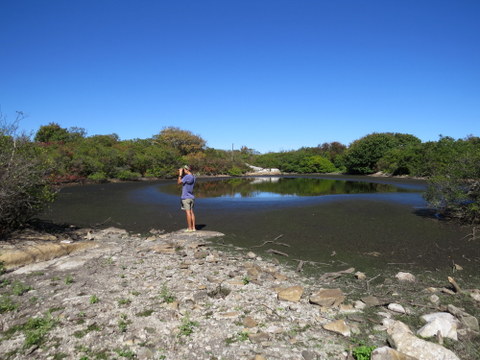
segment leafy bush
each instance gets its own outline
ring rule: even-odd
[[[300,172],[305,173],[329,173],[337,171],[336,167],[327,159],[319,155],[316,155],[308,157],[301,161],[300,165],[301,167]]]
[[[242,173],[242,169],[241,169],[238,167],[234,166],[228,170],[228,174],[231,176],[240,176],[244,173]]]
[[[45,207],[47,203],[53,201],[55,193],[47,178],[50,169],[40,156],[38,148],[34,146],[26,135],[17,135],[17,124],[21,116],[20,112],[16,122],[10,125],[0,113],[0,237],[23,225]]]
[[[412,135],[395,133],[373,133],[353,142],[349,147],[345,156],[345,165],[349,173],[356,174],[370,174],[379,170],[378,161],[395,148],[404,148],[411,145],[420,143],[419,139]]]
[[[433,175],[428,181],[428,187],[425,194],[425,198],[431,206],[437,209],[440,214],[450,218],[455,218],[467,223],[474,224],[480,224],[480,138],[474,137],[470,137],[466,139],[456,141],[450,138],[441,138],[437,144],[435,145],[444,156],[436,161],[431,159],[427,159]]]
[[[133,180],[138,180],[141,176],[141,174],[127,170],[119,170],[121,171],[117,172],[116,177],[117,179],[126,181]]]
[[[359,346],[354,349],[353,348],[352,354],[355,360],[369,360],[371,359],[371,355],[374,349],[376,348],[373,346],[369,346],[361,345],[363,346]]]
[[[88,176],[88,179],[95,182],[102,183],[106,182],[107,181],[107,177],[105,173],[103,172],[97,172]]]

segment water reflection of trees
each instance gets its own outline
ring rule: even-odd
[[[298,178],[235,178],[220,181],[200,182],[196,184],[195,192],[197,197],[205,198],[206,197],[254,197],[261,193],[268,193],[281,195],[302,196],[314,196],[334,194],[351,194],[381,192],[395,192],[400,190],[392,185],[384,184],[326,179]]]

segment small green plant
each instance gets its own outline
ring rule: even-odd
[[[98,297],[96,295],[92,295],[90,298],[89,302],[91,303],[89,304],[95,304],[99,302],[100,301]]]
[[[120,329],[121,332],[126,332],[128,325],[132,322],[126,319],[128,318],[127,314],[122,313],[121,315],[120,313],[120,320],[118,321],[118,325]]]
[[[226,344],[228,345],[232,344],[236,342],[240,342],[247,341],[249,338],[249,333],[245,331],[241,331],[233,336],[225,339]]]
[[[4,274],[6,271],[5,267],[3,262],[0,261],[0,275]]]
[[[376,347],[374,346],[368,346],[362,345],[353,349],[352,352],[354,359],[359,360],[369,360],[371,359],[371,355],[373,351]]]
[[[68,358],[68,354],[64,353],[57,353],[53,356],[53,360],[60,360],[66,358]]]
[[[136,296],[138,296],[142,293],[138,291],[131,291],[131,293],[130,291],[131,295]]]
[[[25,293],[33,289],[32,287],[23,283],[19,281],[16,281],[12,283],[12,292],[14,295],[21,296]]]
[[[193,333],[195,326],[196,328],[199,324],[200,323],[190,320],[188,313],[183,319],[182,317],[182,322],[180,326],[179,325],[180,335],[187,336],[191,335]]]
[[[147,317],[151,315],[154,311],[155,310],[149,309],[147,310],[146,310],[142,312],[137,313],[136,316],[139,317]]]
[[[128,305],[132,302],[131,301],[130,299],[122,298],[120,299],[118,299],[118,304],[121,305]]]
[[[65,284],[68,285],[72,284],[74,281],[73,277],[71,275],[67,275],[67,277],[65,279]]]
[[[244,285],[245,285],[249,284],[251,280],[250,281],[249,277],[245,276],[242,280]]]
[[[160,298],[166,303],[173,303],[176,299],[174,295],[172,294],[171,293],[165,284],[162,287],[160,294]]]
[[[124,320],[119,320],[118,323],[119,328],[121,332],[126,332],[128,325],[128,323]]]
[[[56,321],[52,318],[51,314],[47,313],[44,317],[32,318],[27,321],[23,326],[23,330],[25,337],[24,343],[23,347],[27,349],[35,345],[40,345],[44,340],[47,333],[56,325]]]
[[[127,348],[123,348],[125,349],[116,349],[115,352],[120,356],[129,359],[133,359],[137,356],[136,355],[134,352]]]
[[[73,335],[77,338],[82,338],[87,334],[93,331],[99,331],[102,329],[95,323],[92,324],[87,326],[87,328],[83,330],[79,330],[74,332]]]
[[[17,307],[17,306],[11,299],[8,295],[2,295],[0,298],[0,313],[2,313],[15,310]]]

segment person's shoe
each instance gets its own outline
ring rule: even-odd
[[[185,232],[190,232],[193,230],[187,229],[182,230]]]

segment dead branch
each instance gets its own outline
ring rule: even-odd
[[[448,277],[448,280],[449,282],[453,287],[456,293],[460,293],[461,292],[461,288],[460,287],[457,283],[454,278],[450,277]]]
[[[268,253],[270,253],[279,255],[287,257],[289,256],[288,254],[274,249],[269,249],[265,251]]]
[[[374,280],[380,276],[382,274],[379,274],[370,279],[366,281],[367,289],[367,293],[370,289],[370,282]]]
[[[300,260],[297,266],[296,271],[297,272],[301,272],[304,264],[304,261],[302,260]]]
[[[336,272],[332,272],[323,274],[320,278],[321,281],[333,280],[343,275],[344,274],[350,274],[354,272],[355,270],[355,268],[348,268],[348,269]]]

